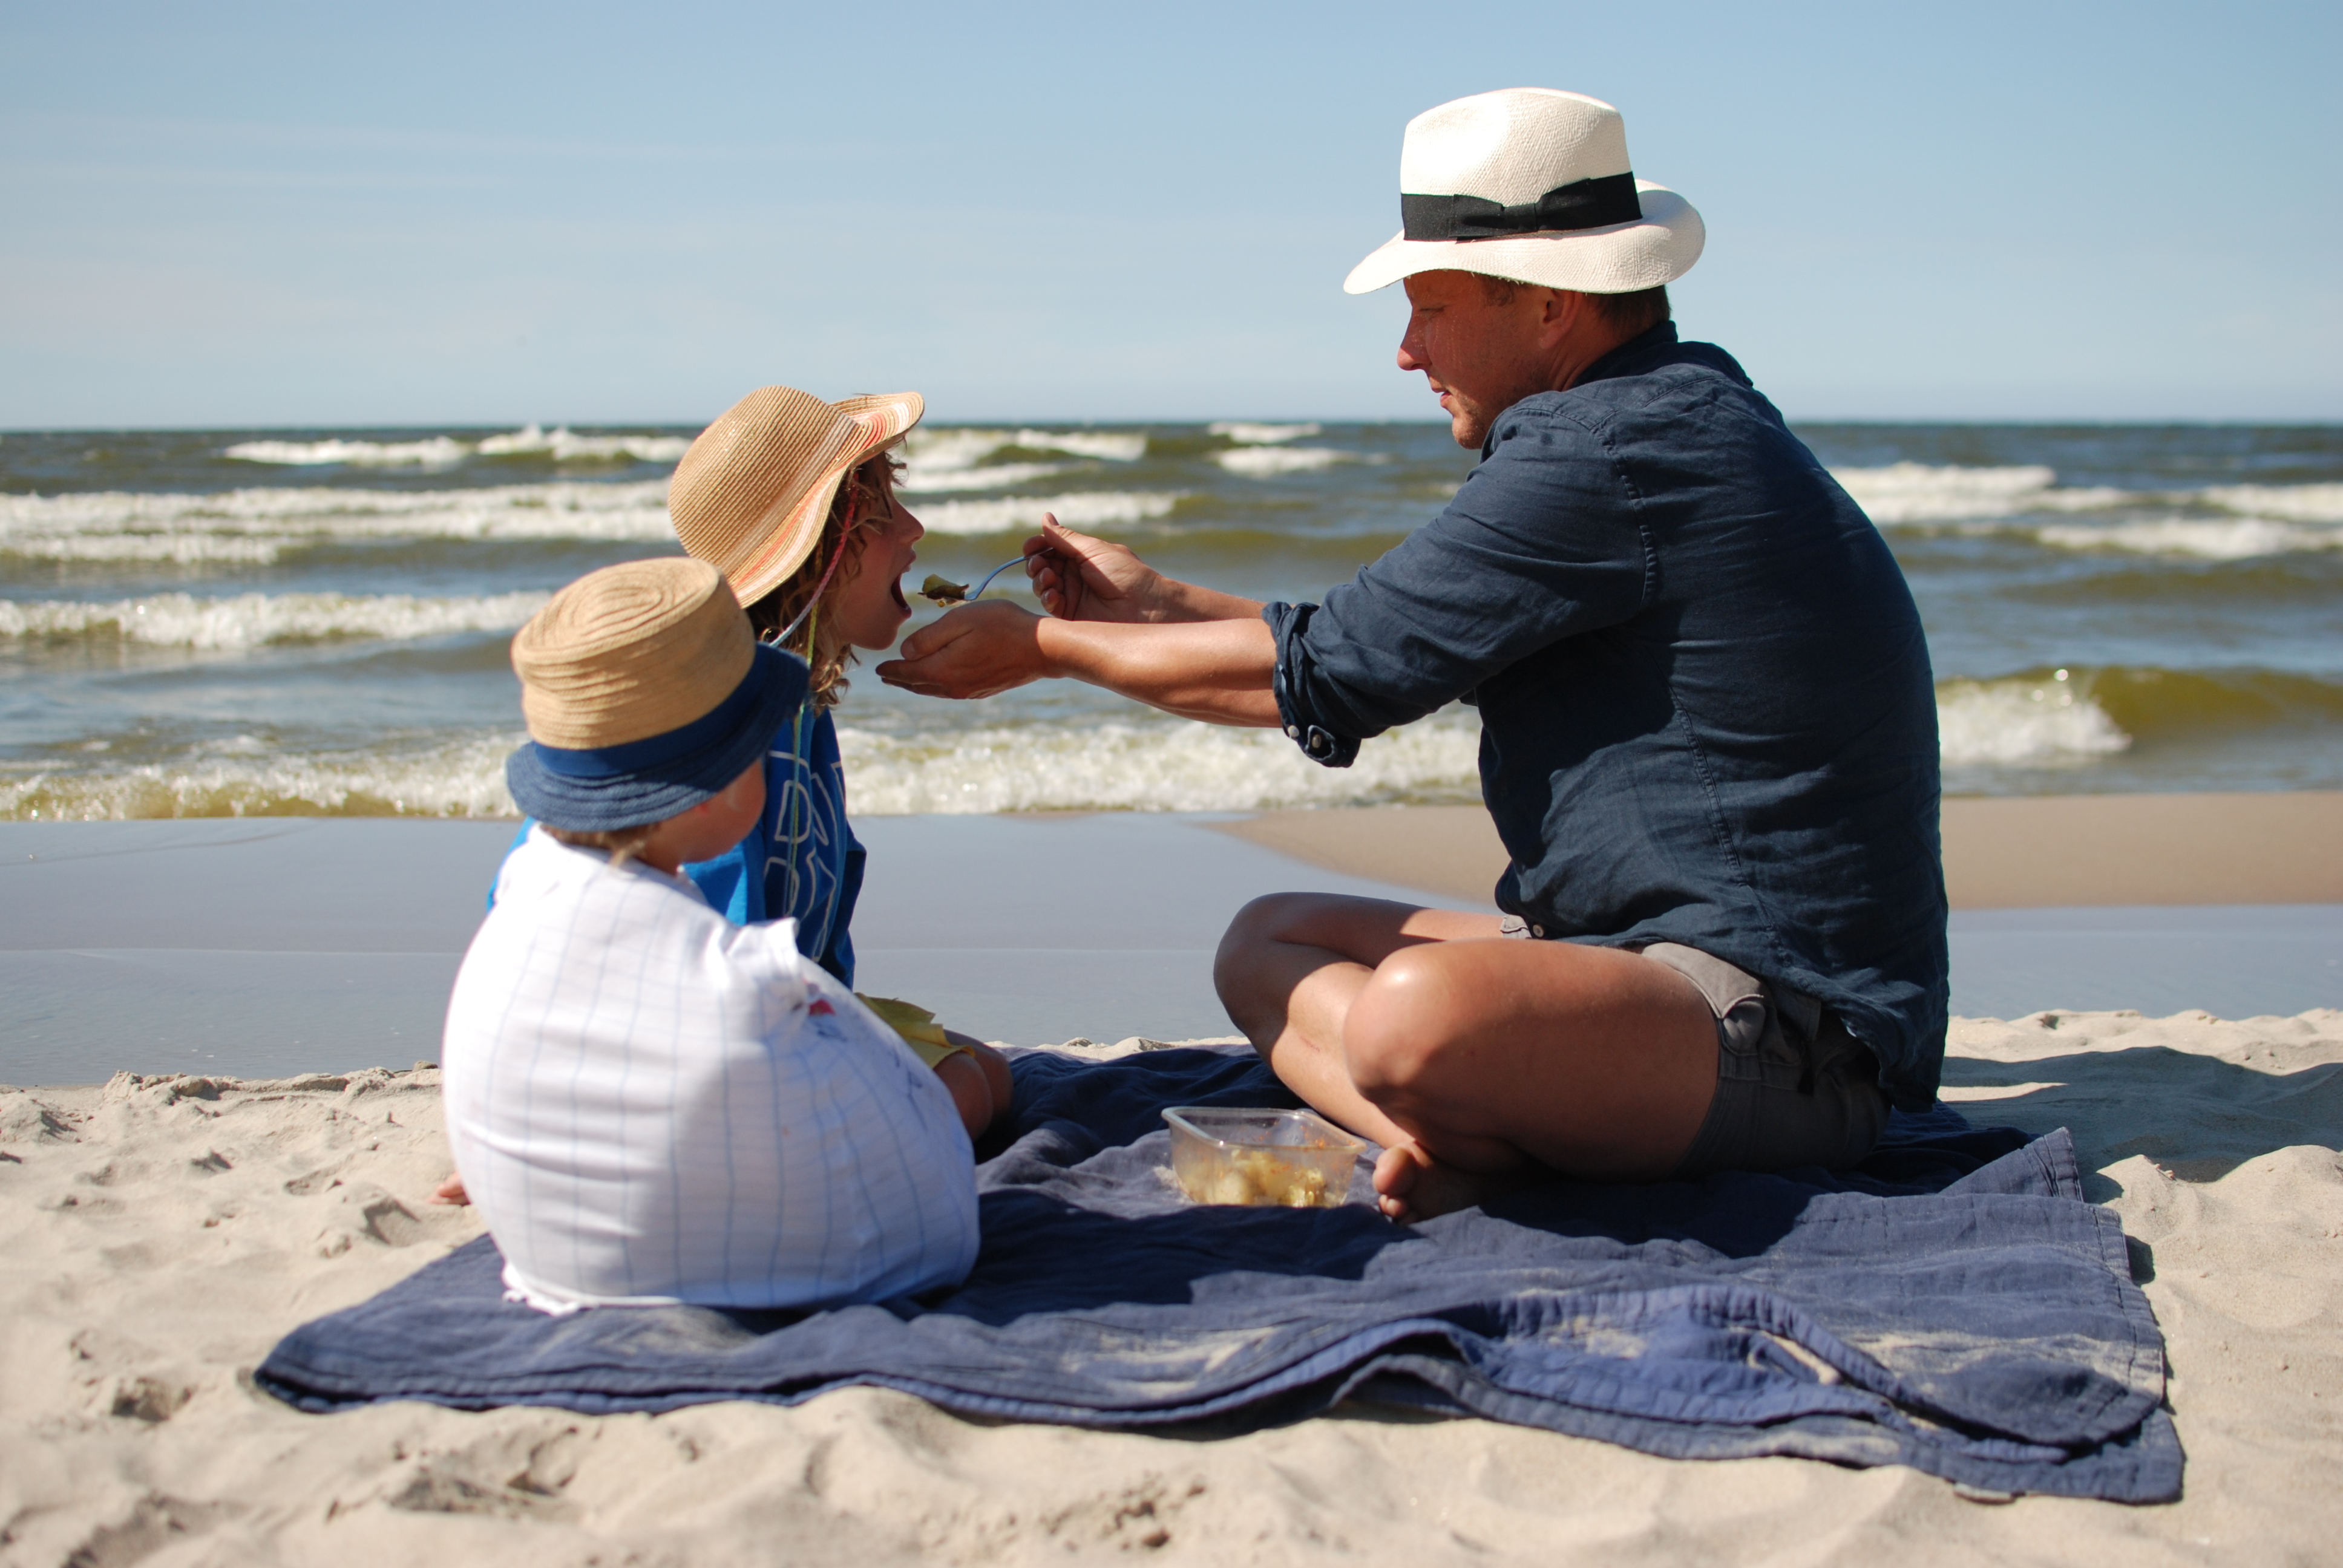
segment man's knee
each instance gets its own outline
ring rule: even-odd
[[[1315,895],[1302,893],[1276,893],[1255,898],[1241,909],[1226,930],[1216,952],[1213,970],[1215,986],[1225,1003],[1244,990],[1259,960],[1271,944],[1288,940]]]
[[[1368,1100],[1380,1105],[1412,1103],[1433,1095],[1456,1038],[1461,1013],[1436,948],[1404,949],[1385,960],[1353,1002],[1344,1023],[1343,1053],[1353,1082]]]

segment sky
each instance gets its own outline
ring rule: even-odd
[[[1506,85],[1564,86],[1621,108],[1637,175],[1681,191],[1705,217],[1707,251],[1672,291],[1684,334],[1724,344],[1794,419],[2338,421],[2343,408],[2343,6],[2328,5],[1414,5],[479,6],[164,5],[15,0],[0,10],[0,428],[697,422],[770,381],[825,394],[918,388],[935,420],[1436,417],[1423,382],[1393,365],[1404,299],[1340,292],[1348,267],[1397,229],[1397,159],[1405,120],[1445,99]]]

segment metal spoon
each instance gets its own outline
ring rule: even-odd
[[[936,574],[930,574],[920,591],[921,597],[940,605],[951,605],[973,601],[980,597],[995,578],[1010,568],[1022,564],[1026,558],[1021,555],[989,573],[971,591],[962,586],[948,582]]]

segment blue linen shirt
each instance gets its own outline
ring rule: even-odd
[[[1601,358],[1573,388],[1527,397],[1495,419],[1475,467],[1443,513],[1316,605],[1270,604],[1263,612],[1278,644],[1273,689],[1286,731],[1322,764],[1347,767],[1362,740],[1462,699],[1480,707],[1483,795],[1512,860],[1495,900],[1544,937],[1611,946],[1678,941],[1821,1000],[1876,1054],[1890,1099],[1908,1111],[1932,1102],[1941,1070],[1947,1006],[1946,906],[1939,849],[1939,757],[1932,671],[1916,606],[1885,540],[1727,354],[1661,325]]]

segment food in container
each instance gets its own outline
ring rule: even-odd
[[[1161,1112],[1171,1131],[1172,1169],[1191,1201],[1214,1204],[1332,1208],[1345,1202],[1355,1161],[1366,1145],[1360,1140],[1309,1111],[1192,1106],[1169,1109]]]

